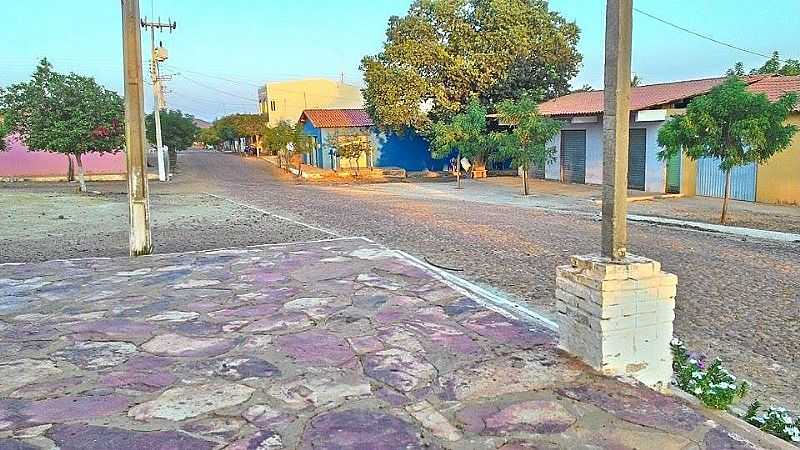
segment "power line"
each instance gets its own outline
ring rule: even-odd
[[[760,52],[748,49],[716,39],[712,37],[692,30],[676,24],[639,9],[637,8],[632,8],[637,12],[650,18],[682,31],[726,47],[750,54],[762,57],[768,59],[772,58],[772,55],[767,55]]]
[[[242,96],[218,89],[214,87],[195,80],[189,77],[184,74],[178,74],[183,78],[195,84],[200,86],[217,92],[223,94],[233,97],[257,103],[259,101],[253,99]]]

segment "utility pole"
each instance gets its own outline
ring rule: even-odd
[[[150,226],[148,190],[146,172],[143,82],[141,40],[139,21],[139,0],[121,0],[122,12],[125,115],[125,130],[130,229],[129,234],[130,256],[149,255],[152,251],[152,244]]]
[[[167,181],[168,177],[168,170],[165,163],[165,157],[162,138],[162,134],[160,118],[160,110],[165,104],[161,82],[165,80],[160,77],[159,63],[167,59],[167,55],[163,48],[159,46],[159,52],[156,51],[155,42],[155,30],[168,29],[170,32],[176,28],[176,22],[168,20],[168,23],[162,23],[160,19],[156,22],[148,22],[146,18],[140,22],[142,27],[150,29],[151,39],[151,75],[153,87],[154,105],[154,119],[155,125],[158,160],[159,181]]]
[[[603,130],[603,149],[604,153],[603,174],[602,229],[602,255],[614,261],[618,261],[625,258],[627,241],[627,190],[630,102],[630,87],[632,36],[632,0],[607,0],[605,54],[605,72]]]

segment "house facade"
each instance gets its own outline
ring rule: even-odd
[[[722,197],[724,188],[724,174],[719,169],[719,162],[711,159],[692,161],[683,156],[660,162],[657,155],[660,149],[657,142],[658,130],[671,116],[682,114],[690,99],[705,94],[723,82],[723,77],[643,86],[632,88],[629,145],[628,185],[630,189],[659,193],[680,193],[690,196],[694,195]],[[563,121],[563,128],[551,143],[556,149],[556,159],[542,170],[535,171],[534,176],[571,183],[602,184],[602,133],[603,91],[576,92],[541,104],[540,112]],[[776,203],[800,204],[800,137],[796,136],[791,146],[764,164],[741,167],[732,171],[732,197],[740,200]],[[757,75],[743,78],[751,91],[766,94],[773,102],[787,92],[800,91],[800,77]],[[800,124],[800,111],[788,118],[791,123]]]
[[[336,170],[350,168],[350,162],[337,156],[330,144],[333,139],[345,136],[361,136],[372,141],[375,151],[372,156],[363,155],[358,162],[359,167],[368,167],[401,168],[407,171],[418,171],[435,168],[437,162],[431,158],[428,141],[411,130],[401,133],[383,132],[377,129],[368,113],[363,109],[309,109],[302,112],[299,121],[307,135],[314,140],[316,150],[305,157],[305,162],[320,168]]]
[[[358,87],[341,82],[325,79],[305,79],[301,80],[274,82],[268,83],[258,91],[260,112],[268,116],[269,126],[273,127],[284,121],[294,123],[305,109],[345,109],[362,108],[364,103],[362,94]]]

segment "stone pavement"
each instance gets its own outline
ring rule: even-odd
[[[138,258],[88,259],[0,266],[0,449],[364,449],[429,448],[484,449],[583,448],[734,449],[755,447],[708,419],[705,413],[678,399],[597,375],[556,349],[557,337],[546,329],[482,306],[484,302],[397,254],[361,238],[166,255]]]

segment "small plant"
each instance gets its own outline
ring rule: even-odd
[[[715,359],[711,364],[707,364],[705,357],[702,355],[690,353],[679,339],[673,339],[670,345],[673,353],[673,369],[675,373],[676,385],[683,390],[699,398],[706,406],[717,409],[726,410],[732,403],[741,398],[746,394],[748,387],[746,382],[737,383],[736,377],[726,370],[719,359]]]
[[[786,409],[782,408],[770,407],[764,413],[759,414],[762,404],[755,400],[748,409],[743,419],[752,425],[764,431],[787,441],[794,442],[800,442],[800,418],[791,415]]]

